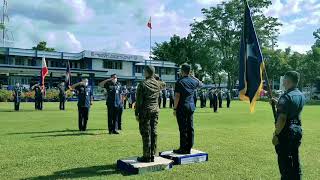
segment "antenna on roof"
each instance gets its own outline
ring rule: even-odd
[[[9,29],[7,25],[7,23],[9,23],[8,9],[8,0],[3,0],[2,16],[0,26],[0,30],[2,30],[2,34],[1,38],[2,42],[2,46],[5,47],[12,46],[13,44],[13,35],[11,31]]]

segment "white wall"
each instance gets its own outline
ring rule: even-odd
[[[175,79],[175,75],[161,75],[161,79],[165,81],[174,81]]]

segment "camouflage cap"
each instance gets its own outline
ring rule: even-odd
[[[145,66],[144,70],[151,76],[153,76],[155,72],[155,68],[153,66],[149,65],[148,65],[146,66]]]

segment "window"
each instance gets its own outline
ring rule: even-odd
[[[24,59],[20,57],[17,57],[15,60],[15,65],[24,65]]]
[[[122,69],[122,62],[118,61],[110,61],[106,60],[108,61],[103,61],[103,68],[106,69]]]
[[[143,66],[135,66],[135,73],[142,73],[143,69]]]
[[[4,55],[0,55],[0,64],[5,64],[5,56]]]

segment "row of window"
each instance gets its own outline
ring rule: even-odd
[[[155,67],[155,72],[156,74],[160,74],[160,70],[161,70],[161,74],[164,75],[175,75],[175,72],[173,68],[165,68]],[[142,73],[144,68],[144,66],[136,66],[135,68],[135,72],[138,73]]]
[[[103,68],[106,69],[117,69],[121,70],[123,67],[122,62],[120,61],[103,61]]]

